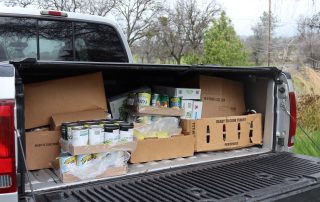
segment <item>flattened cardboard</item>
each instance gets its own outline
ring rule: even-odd
[[[158,160],[170,159],[174,158],[183,157],[193,156],[194,152],[194,135],[177,135],[179,136],[174,136],[170,138],[151,138],[138,141],[137,147],[135,151],[131,154],[130,163],[139,163]]]
[[[201,89],[201,99],[203,102],[202,118],[218,117],[229,116],[242,115],[246,111],[244,97],[244,90],[242,82],[215,77],[200,75],[195,78],[191,81],[186,84],[193,87],[197,87]]]
[[[113,146],[105,144],[96,145],[76,146],[71,145],[73,144],[68,144],[68,142],[62,139],[60,139],[60,143],[61,147],[64,151],[68,151],[72,156],[77,155],[85,154],[102,153],[116,151],[134,151],[136,147],[137,143],[137,141],[136,140],[131,142],[123,143],[117,145],[113,145]]]
[[[100,109],[107,111],[106,99],[103,80],[101,73],[93,73],[95,74],[90,74],[66,78],[30,84],[26,84],[24,87],[25,99],[25,128],[29,129],[51,124],[50,123],[50,117],[54,114],[82,111],[96,109]]]
[[[34,132],[27,132],[25,133],[26,143],[26,158],[27,166],[28,170],[35,170],[40,169],[51,168],[51,162],[57,158],[60,154],[60,147],[59,142],[60,136],[60,132],[56,131],[38,131]]]
[[[91,120],[106,119],[107,117],[106,112],[103,110],[99,109],[97,110],[92,110],[76,112],[67,113],[57,114],[53,114],[50,120],[50,124],[51,130],[60,130],[61,124],[65,122],[73,122],[83,120]]]
[[[261,114],[251,114],[253,115],[239,116],[222,117],[214,118],[204,118],[200,120],[181,120],[181,126],[184,134],[190,134],[195,136],[195,152],[208,151],[213,151],[224,150],[247,147],[255,145],[262,145],[262,121]]]

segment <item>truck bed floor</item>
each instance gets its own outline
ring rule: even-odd
[[[103,181],[71,186],[66,188],[47,191],[35,192],[37,201],[145,201],[215,201],[219,200],[226,201],[268,201],[278,199],[285,195],[289,195],[300,190],[307,187],[318,185],[320,180],[320,163],[313,159],[295,155],[290,153],[268,153],[249,157],[245,157],[234,160],[205,163],[181,167],[148,173],[128,176]]]

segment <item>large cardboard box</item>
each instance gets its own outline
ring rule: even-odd
[[[178,135],[170,138],[152,138],[141,140],[139,140],[135,151],[131,155],[130,163],[139,163],[151,161],[169,159],[181,157],[186,157],[194,155],[194,135]]]
[[[200,120],[181,120],[181,126],[184,134],[190,134],[195,136],[195,151],[199,152],[204,151],[210,151],[227,150],[231,149],[247,147],[255,145],[262,145],[262,125],[261,114],[254,114],[250,115],[210,118],[204,118]]]
[[[201,75],[196,77],[191,81],[187,82],[186,85],[199,88],[201,89],[201,100],[203,101],[202,118],[229,116],[242,115],[246,110],[245,105],[243,84],[238,81],[231,80],[215,77]]]
[[[24,89],[25,97],[25,128],[27,129],[34,128],[50,124],[50,117],[54,114],[73,112],[95,109],[100,109],[107,111],[106,99],[104,85],[101,72],[92,74],[78,76],[54,80],[30,84],[26,84]]]
[[[26,158],[27,166],[28,170],[35,170],[40,169],[51,168],[51,162],[54,160],[59,156],[60,152],[60,147],[59,142],[60,136],[60,132],[56,131],[36,131],[34,132],[27,132],[25,133],[26,143]]]
[[[99,109],[97,110],[91,110],[75,112],[68,113],[54,114],[52,116],[50,120],[50,124],[51,130],[60,130],[61,124],[65,122],[73,122],[83,120],[91,120],[106,119],[107,117],[106,112],[103,110]]]

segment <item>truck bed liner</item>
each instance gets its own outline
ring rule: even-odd
[[[233,160],[206,163],[170,169],[154,172],[123,177],[82,185],[71,186],[63,189],[59,189],[48,191],[36,192],[37,201],[210,201],[223,200],[249,201],[279,199],[281,194],[289,194],[300,189],[319,184],[320,176],[320,165],[319,161],[289,153],[267,153],[249,157],[240,158]]]

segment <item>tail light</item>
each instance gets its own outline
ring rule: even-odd
[[[288,146],[290,147],[294,145],[294,138],[296,131],[296,98],[294,92],[289,92],[290,110],[290,127],[289,131]]]
[[[16,192],[16,172],[15,151],[15,146],[14,123],[14,104],[15,104],[13,100],[0,100],[0,193],[7,193]]]
[[[68,14],[66,12],[56,11],[49,11],[43,10],[39,13],[42,15],[56,16],[59,17],[68,17]]]

